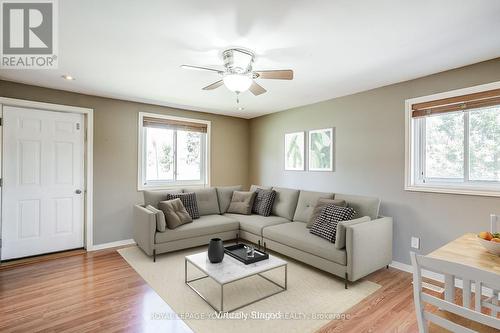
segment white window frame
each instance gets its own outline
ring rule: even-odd
[[[480,181],[470,181],[466,178],[469,176],[468,167],[468,140],[469,112],[465,112],[464,117],[464,133],[465,137],[464,152],[464,175],[465,179],[455,182],[451,180],[437,179],[426,179],[423,183],[423,176],[420,171],[424,169],[423,164],[425,160],[425,142],[417,142],[422,139],[425,140],[425,122],[418,118],[412,118],[412,111],[411,107],[413,104],[453,97],[486,91],[500,88],[500,81],[492,83],[425,96],[405,100],[405,191],[411,191],[444,193],[500,197],[500,183],[496,182]]]
[[[153,190],[166,189],[174,187],[191,187],[210,186],[210,155],[211,121],[189,118],[153,113],[139,112],[138,121],[138,180],[137,187],[139,191],[146,190]],[[201,161],[202,179],[194,181],[159,181],[146,183],[146,150],[144,146],[146,142],[146,132],[143,123],[144,117],[150,117],[154,118],[172,120],[196,123],[205,124],[207,127],[207,132],[202,141],[202,157]],[[176,152],[176,147],[175,136],[174,139],[174,163],[178,163],[175,156]],[[174,166],[174,172],[176,169]]]

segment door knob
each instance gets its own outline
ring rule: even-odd
[[[76,190],[75,191],[76,194],[80,194],[83,192],[79,189],[78,189]]]

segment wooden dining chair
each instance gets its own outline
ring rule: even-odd
[[[480,332],[498,332],[500,328],[500,319],[497,318],[497,314],[500,310],[498,303],[498,290],[500,290],[500,276],[494,273],[452,262],[422,256],[411,252],[411,258],[413,269],[414,300],[419,331],[425,333],[431,331],[436,327],[432,323],[453,332],[467,333]],[[422,291],[422,269],[445,275],[453,276],[463,281],[463,288],[462,305],[442,299]],[[482,297],[483,288],[493,289],[493,295],[488,298]],[[430,312],[424,307],[425,303],[438,307],[440,311]],[[483,313],[482,308],[490,308],[490,315]],[[471,291],[472,281],[476,287],[473,294]],[[470,302],[474,293],[474,302]]]

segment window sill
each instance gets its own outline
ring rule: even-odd
[[[139,190],[137,191],[147,191],[152,190],[150,191],[159,190],[167,190],[183,188],[195,188],[206,187],[210,187],[210,185],[209,184],[201,183],[195,183],[189,182],[191,183],[177,183],[169,185],[139,185],[137,189]]]
[[[500,197],[500,189],[473,188],[463,187],[446,187],[423,185],[409,185],[405,186],[405,191],[424,192],[435,193],[466,195],[483,196],[496,197]]]

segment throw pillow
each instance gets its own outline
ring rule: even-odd
[[[252,209],[252,213],[264,216],[270,216],[272,209],[276,196],[276,191],[272,190],[265,190],[258,187],[255,191],[256,194]]]
[[[311,228],[310,233],[328,240],[334,244],[336,237],[337,226],[340,221],[344,221],[352,219],[356,212],[355,212],[353,208],[347,207],[343,207],[337,206],[333,204],[328,204],[323,210]]]
[[[164,212],[156,208],[151,205],[149,205],[145,208],[155,213],[156,215],[156,219],[157,229],[159,232],[163,232],[166,231],[166,222]]]
[[[227,213],[233,213],[246,215],[250,215],[252,211],[253,204],[255,196],[255,192],[234,191],[232,197],[231,202],[228,208]]]
[[[159,204],[160,209],[162,210],[164,214],[166,219],[166,223],[169,229],[174,229],[184,224],[192,222],[193,220],[185,208],[180,198],[171,200],[165,201],[161,201]]]
[[[346,201],[342,200],[334,199],[326,199],[320,198],[317,202],[315,207],[314,208],[309,220],[306,226],[307,228],[311,228],[312,226],[316,221],[318,217],[326,206],[330,204],[334,204],[334,205],[342,207],[347,207],[347,205]]]
[[[196,219],[200,218],[200,216],[197,204],[196,194],[193,192],[189,192],[189,193],[167,194],[167,200],[172,200],[178,198],[180,199],[186,210],[188,212],[192,219]]]

